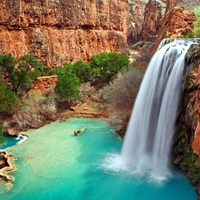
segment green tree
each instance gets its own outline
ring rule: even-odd
[[[58,75],[58,79],[56,83],[55,89],[55,93],[59,95],[61,98],[69,100],[68,101],[68,104],[70,108],[71,106],[72,100],[74,100],[78,98],[79,96],[79,92],[78,88],[79,82],[79,78],[69,70],[66,68],[64,68]]]
[[[129,62],[129,58],[128,56],[124,54],[120,54],[112,52],[104,52],[99,54],[91,56],[91,64],[90,62],[91,70],[91,74],[95,79],[99,79],[103,81],[107,81],[116,74],[124,68],[127,67],[128,69]]]
[[[20,95],[29,90],[32,84],[40,74],[39,72],[39,68],[41,68],[42,64],[32,55],[27,55],[23,56],[18,59],[14,58],[11,54],[6,54],[8,55],[0,56],[0,70],[3,75],[5,80],[10,84],[12,91],[16,93],[18,95]]]
[[[90,79],[90,64],[85,62],[81,59],[77,61],[73,64],[73,73],[79,78],[81,82],[88,82]]]
[[[5,142],[5,138],[3,136],[2,128],[2,124],[0,124],[0,144],[4,142]]]
[[[17,109],[19,108],[20,103],[19,99],[16,94],[12,91],[8,85],[3,82],[1,78],[0,79],[0,113],[3,114],[9,115],[13,114],[16,110]]]

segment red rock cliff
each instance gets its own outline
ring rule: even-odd
[[[60,65],[67,61],[74,61],[81,58],[85,60],[89,59],[91,55],[104,51],[125,52],[127,47],[127,29],[129,22],[129,12],[128,1],[124,0],[97,0],[66,0],[4,0],[0,2],[0,54],[12,53],[14,56],[19,57],[26,54],[34,54],[38,59],[42,60],[46,64],[51,66]]]

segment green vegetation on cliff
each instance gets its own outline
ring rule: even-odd
[[[192,37],[196,38],[200,37],[200,6],[199,6],[194,9],[194,13],[195,21],[193,23],[193,30],[187,32],[185,36],[186,38],[190,38]]]

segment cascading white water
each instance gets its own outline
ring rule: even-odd
[[[192,42],[184,40],[176,40],[164,45],[164,40],[161,44],[152,59],[148,67],[139,91],[129,123],[125,137],[120,158],[126,166],[130,170],[144,174],[150,174],[153,178],[160,179],[165,178],[169,173],[169,163],[172,138],[175,131],[175,123],[177,116],[177,112],[184,81],[184,61],[185,55]]]

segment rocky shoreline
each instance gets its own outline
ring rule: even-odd
[[[15,165],[14,166],[14,161],[17,160],[17,157],[12,155],[9,151],[5,150],[6,151],[1,151],[0,153],[1,157],[3,157],[1,164],[5,166],[0,169],[0,178],[5,181],[8,182],[12,182],[14,181],[14,177],[7,174],[10,172],[16,171],[17,169]]]

